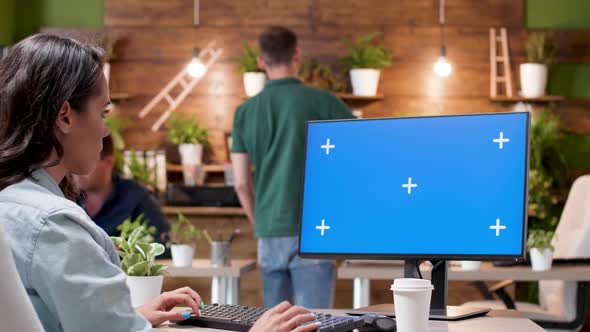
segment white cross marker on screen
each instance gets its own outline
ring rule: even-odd
[[[495,143],[499,143],[499,149],[502,150],[503,148],[504,143],[510,142],[510,139],[506,138],[504,138],[504,135],[502,131],[501,130],[499,138],[493,139],[494,144]]]
[[[496,221],[496,225],[494,226],[495,225],[490,226],[490,229],[496,231],[496,235],[497,237],[500,236],[500,230],[502,230],[508,228],[504,225],[500,225],[500,219],[497,219]]]
[[[321,231],[321,236],[325,236],[324,235],[325,230],[329,230],[330,228],[330,226],[325,225],[325,221],[326,220],[322,219],[321,225],[316,226],[315,228]]]
[[[326,143],[325,145],[321,145],[322,150],[323,149],[326,149],[326,155],[329,155],[330,149],[336,148],[334,147],[336,146],[332,144],[331,146],[330,141],[330,139],[328,138]]]
[[[410,176],[408,179],[408,183],[406,184],[402,184],[403,189],[404,188],[407,188],[408,194],[411,194],[412,188],[415,188],[419,185],[412,183],[412,179]]]

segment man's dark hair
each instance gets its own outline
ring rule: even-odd
[[[108,135],[102,139],[102,143],[103,147],[100,155],[102,160],[108,157],[113,156],[114,152],[114,144],[111,135]]]
[[[284,27],[274,26],[264,31],[259,38],[259,46],[261,51],[261,55],[267,65],[271,67],[279,65],[287,65],[292,61],[297,45],[297,38],[294,32]]]

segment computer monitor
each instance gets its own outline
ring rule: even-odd
[[[299,256],[307,258],[384,259],[406,259],[406,276],[416,276],[417,261],[429,260],[442,267],[440,272],[434,271],[432,275],[435,290],[432,301],[433,308],[439,311],[446,308],[446,260],[481,260],[524,259],[527,212],[529,129],[530,120],[527,112],[506,113],[308,122],[307,130],[305,169],[300,230]]]

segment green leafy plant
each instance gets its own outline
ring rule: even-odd
[[[170,246],[172,244],[183,244],[194,245],[201,237],[201,233],[199,229],[193,224],[181,213],[177,211],[177,219],[171,222],[170,228],[170,232],[167,234],[169,239],[166,246]]]
[[[207,129],[200,127],[194,116],[193,117],[189,117],[178,114],[174,114],[168,123],[168,133],[167,137],[169,142],[173,144],[207,144],[208,134]]]
[[[149,226],[149,220],[144,219],[144,214],[139,214],[133,221],[130,216],[122,222],[116,229],[120,232],[120,238],[127,240],[129,237],[135,230],[140,229],[139,240],[145,243],[149,243],[153,242],[154,238],[153,236],[156,232],[156,228],[153,226]]]
[[[557,50],[557,46],[552,36],[548,34],[544,33],[533,33],[528,37],[526,45],[527,58],[529,63],[538,63],[548,65],[552,64],[554,62]]]
[[[128,276],[158,276],[164,273],[166,266],[162,264],[156,264],[152,259],[162,254],[165,250],[164,245],[157,243],[148,243],[141,241],[142,227],[137,228],[125,239],[121,237],[110,237],[117,248],[118,253],[121,259],[121,268]]]
[[[238,58],[239,66],[240,73],[245,74],[243,73],[250,72],[263,72],[263,70],[258,67],[257,58],[260,52],[256,47],[252,46],[245,42],[243,45],[244,49],[242,55]]]
[[[562,135],[559,129],[559,121],[550,111],[542,111],[531,124],[530,135],[531,146],[530,157],[529,190],[529,209],[530,213],[529,224],[529,230],[538,230],[553,231],[557,224],[561,211],[560,198],[568,186],[565,175],[568,169],[566,161],[562,153]]]
[[[152,189],[156,187],[156,180],[155,176],[154,171],[147,167],[146,163],[140,161],[135,150],[131,150],[131,157],[129,167],[130,174],[132,179],[142,183],[148,187]]]
[[[300,66],[299,77],[304,83],[323,89],[334,91],[340,91],[344,90],[345,86],[343,79],[334,73],[328,64],[319,63],[313,59],[305,59]]]
[[[554,231],[548,231],[540,229],[537,229],[529,231],[527,242],[527,250],[534,248],[541,250],[547,249],[554,250],[554,248],[551,244],[551,241],[554,235]]]
[[[376,40],[381,34],[377,32],[355,38],[353,41],[347,40],[344,43],[347,49],[347,55],[341,60],[346,70],[358,68],[365,68],[380,69],[388,67],[392,65],[392,56],[390,52],[383,44],[376,42]]]
[[[122,173],[125,163],[124,159],[123,152],[125,145],[124,139],[122,134],[123,124],[122,120],[114,116],[108,116],[105,121],[106,124],[110,131],[110,135],[113,141],[113,153],[115,161],[114,169],[118,173]]]

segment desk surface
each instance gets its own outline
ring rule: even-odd
[[[528,332],[540,332],[544,331],[543,329],[517,312],[512,310],[500,310],[496,311],[491,311],[487,316],[455,322],[429,321],[429,332],[483,332],[511,331]],[[199,331],[220,331],[212,329],[194,327],[178,326],[166,323],[152,330],[156,332],[177,332],[182,330]],[[340,310],[322,310],[320,311],[338,315],[344,315],[344,311]]]
[[[256,267],[256,261],[253,259],[236,259],[231,261],[231,266],[225,267],[210,267],[210,260],[204,259],[194,259],[191,267],[175,267],[171,260],[158,260],[157,262],[166,265],[168,274],[173,277],[211,277],[215,276],[234,277],[240,277],[244,274],[255,269]]]
[[[495,267],[492,263],[483,262],[480,270],[471,271],[467,271],[457,266],[450,266],[448,273],[448,280],[462,280],[469,281],[474,280],[497,281],[507,280],[524,281],[552,280],[575,281],[590,281],[590,265],[573,265],[553,266],[552,270],[544,271],[533,271],[529,266]],[[338,269],[338,278],[343,279],[365,278],[376,280],[387,280],[403,277],[404,271],[404,265],[397,263],[388,264],[364,262],[360,263],[352,262],[344,262]],[[430,267],[422,265],[421,270],[425,278],[430,278]]]

